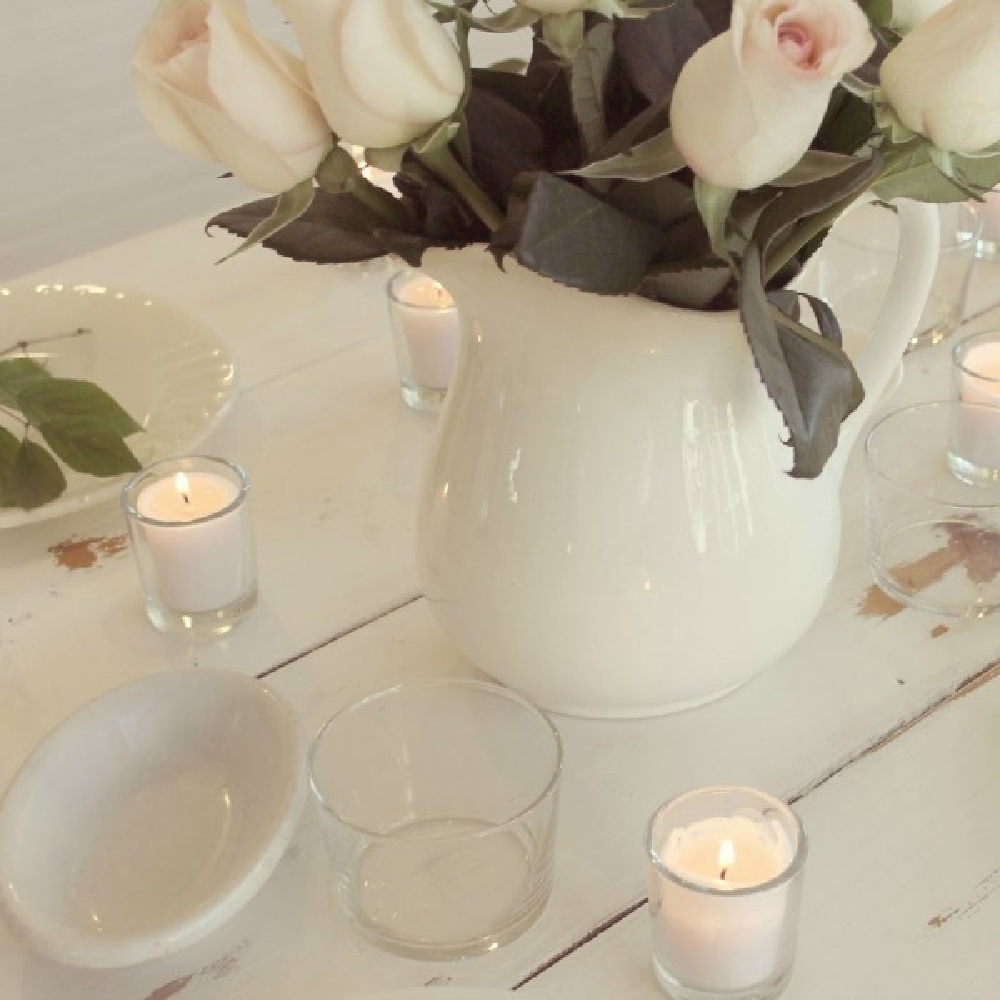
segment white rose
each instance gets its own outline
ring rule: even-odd
[[[457,107],[465,86],[464,72],[457,49],[444,28],[436,22],[424,0],[275,0],[290,21],[302,48],[309,76],[325,116],[342,141],[367,147],[383,148],[407,143],[450,115]]]
[[[892,0],[892,25],[904,33],[909,31],[952,1],[950,0]]]
[[[280,192],[311,176],[333,143],[332,133],[310,91],[302,62],[286,51],[256,36],[249,25],[242,0],[162,0],[136,43],[132,64],[135,90],[139,106],[163,142],[187,154],[224,164],[236,177],[252,188],[265,192]]]
[[[809,147],[827,110],[830,95],[843,74],[860,66],[875,48],[869,22],[854,0],[794,0],[778,5],[765,0],[735,0],[730,29],[699,48],[683,67],[671,99],[670,118],[675,143],[695,173],[706,181],[729,188],[752,189],[774,179],[796,164]]]
[[[995,0],[956,0],[910,32],[883,62],[880,75],[884,95],[901,120],[908,128],[925,136],[939,148],[960,153],[978,152],[1000,141],[1000,13]]]

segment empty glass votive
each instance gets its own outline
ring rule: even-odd
[[[546,905],[552,885],[556,809],[562,757],[559,735],[545,716],[521,697],[497,686],[459,678],[409,683],[371,695],[335,715],[319,732],[310,755],[310,778],[331,860],[336,890],[342,909],[370,940],[395,953],[428,960],[449,960],[487,952],[517,937],[533,923]]]
[[[816,259],[819,295],[831,305],[841,324],[847,341],[866,342],[885,296],[898,256],[898,225],[892,204],[874,202],[850,211],[831,231]],[[909,345],[910,349],[938,344],[952,334],[963,319],[982,220],[976,210],[964,203],[938,205],[940,237],[938,261],[928,298]]]
[[[165,459],[137,473],[123,488],[121,496],[148,617],[154,626],[162,631],[197,636],[215,635],[227,632],[254,607],[257,596],[255,554],[249,508],[250,484],[242,468],[224,459],[200,456]]]
[[[952,350],[952,388],[954,398],[965,405],[956,408],[951,431],[948,461],[953,473],[968,483],[1000,483],[1000,438],[993,414],[981,406],[1000,406],[1000,331],[994,330],[972,335],[959,341]]]
[[[936,614],[955,617],[983,617],[1000,607],[1000,483],[989,480],[968,481],[953,474],[956,436],[972,428],[989,439],[1000,440],[1000,407],[952,400],[917,404],[893,411],[873,426],[866,439],[866,495],[868,560],[875,581],[887,594],[906,605]]]
[[[427,275],[412,269],[405,269],[396,273],[387,284],[389,318],[402,395],[407,405],[420,410],[437,410],[443,402],[455,368],[460,337],[458,310],[451,296],[442,286]]]
[[[794,962],[807,841],[800,821],[786,804],[762,791],[741,787],[710,787],[687,792],[663,804],[654,814],[648,826],[647,865],[654,968],[661,987],[676,1000],[766,1000],[778,996],[789,983]]]
[[[1000,260],[1000,188],[985,193],[983,202],[969,202],[970,206],[978,211],[983,222],[983,229],[977,244],[976,256],[985,260]]]

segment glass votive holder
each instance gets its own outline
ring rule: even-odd
[[[534,922],[546,905],[552,886],[555,826],[562,755],[560,738],[548,718],[519,696],[500,687],[471,680],[447,679],[408,683],[369,696],[333,716],[316,737],[310,756],[310,778],[333,868],[335,887],[342,909],[368,939],[390,952],[427,960],[451,960],[487,952],[516,938]]]
[[[237,465],[224,459],[204,456],[187,456],[162,460],[139,472],[123,488],[121,497],[148,617],[159,631],[197,637],[227,633],[256,604],[257,590],[254,543],[249,508],[250,484],[245,472]]]
[[[1000,607],[1000,484],[989,480],[967,481],[953,474],[955,439],[970,431],[1000,441],[1000,407],[951,400],[916,404],[891,412],[871,428],[866,440],[866,500],[868,561],[876,583],[890,596],[905,605],[944,616],[981,618]]]
[[[872,330],[898,258],[898,228],[895,211],[890,203],[874,202],[850,211],[831,231],[817,257],[818,294],[835,310],[848,342],[863,336],[863,343]],[[964,316],[977,244],[983,223],[977,211],[964,202],[938,206],[940,241],[938,261],[928,299],[909,344],[909,350],[939,343],[956,331]]]
[[[1000,482],[1000,438],[991,412],[981,406],[1000,406],[1000,330],[991,330],[968,336],[957,342],[952,350],[952,392],[955,399],[966,405],[958,407],[953,414],[948,460],[952,472],[965,482],[988,484]]]
[[[1000,187],[985,194],[983,202],[969,202],[970,206],[977,210],[983,222],[983,228],[977,244],[976,255],[980,259],[993,261],[1000,260]]]
[[[390,325],[402,396],[407,405],[417,410],[436,411],[443,402],[456,365],[460,335],[458,310],[450,294],[437,282],[422,272],[403,268],[386,283]]]
[[[647,864],[654,970],[662,989],[676,1000],[767,1000],[781,994],[790,980],[795,954],[807,842],[802,825],[792,810],[779,799],[752,788],[724,786],[698,789],[682,794],[659,807],[649,822],[647,841]]]

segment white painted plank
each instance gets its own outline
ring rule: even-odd
[[[1000,922],[1000,853],[997,848],[999,765],[996,734],[1000,725],[1000,679],[955,700],[889,744],[823,785],[797,806],[811,840],[797,964],[786,1000],[936,1000],[943,997],[990,1000],[1000,991],[1000,962],[995,935]],[[526,996],[604,1000],[612,995],[647,1000],[662,997],[651,971],[648,914],[644,908],[524,988]]]
[[[758,680],[724,702],[674,718],[629,723],[560,721],[568,751],[556,887],[551,906],[532,933],[492,957],[458,965],[430,966],[385,957],[352,934],[329,900],[315,825],[304,824],[292,856],[244,918],[188,954],[135,970],[94,976],[52,967],[0,937],[0,996],[17,1000],[148,998],[172,983],[191,1000],[207,997],[340,996],[348,988],[421,982],[438,975],[465,982],[511,984],[642,894],[642,827],[657,802],[683,788],[718,781],[745,781],[786,795],[815,781],[983,666],[998,645],[997,622],[940,629],[938,620],[908,611],[884,620],[858,615],[868,581],[860,535],[859,481],[855,462],[845,496],[848,530],[839,573],[823,616],[795,651]],[[398,399],[388,340],[367,334],[357,312],[344,342],[317,349],[313,306],[292,309],[294,320],[273,344],[266,329],[284,316],[280,288],[300,287],[322,299],[321,270],[289,266],[279,290],[265,282],[277,262],[268,255],[249,255],[205,278],[185,264],[188,241],[166,241],[161,270],[123,249],[100,258],[183,289],[186,277],[203,311],[244,342],[250,387],[227,433],[232,450],[251,467],[257,489],[263,604],[231,639],[190,648],[155,635],[143,619],[130,563],[123,552],[75,574],[56,565],[45,548],[68,537],[65,523],[5,534],[0,541],[0,600],[4,615],[0,667],[0,777],[5,779],[47,729],[84,700],[131,675],[197,659],[255,673],[415,593],[410,561],[414,490],[432,421],[404,409]],[[311,729],[347,698],[410,672],[428,674],[467,670],[418,604],[363,628],[276,674],[272,683],[288,693]],[[80,537],[108,535],[121,528],[112,507],[78,518],[70,527]],[[910,367],[931,382],[942,373],[928,354]],[[307,360],[282,349],[299,335]]]
[[[558,719],[567,749],[553,900],[539,923],[526,936],[492,956],[463,963],[434,965],[393,958],[368,945],[349,928],[331,901],[323,852],[312,817],[300,829],[293,853],[245,915],[190,952],[137,969],[95,976],[50,966],[0,938],[0,992],[10,983],[13,1000],[55,1000],[72,986],[79,1000],[144,1000],[166,984],[192,977],[184,989],[185,1000],[217,998],[338,997],[353,989],[422,983],[436,976],[479,985],[511,985],[643,893],[643,829],[656,803],[686,787],[723,781],[745,782],[786,794],[813,782],[972,670],[964,644],[981,649],[983,633],[952,634],[930,642],[913,623],[897,637],[902,655],[897,663],[882,664],[866,643],[850,641],[899,625],[859,621],[849,612],[820,624],[798,653],[722,703],[669,719],[622,723]],[[467,670],[418,603],[348,636],[275,674],[271,682],[294,702],[311,732],[334,710],[359,695],[409,675],[442,674]],[[616,942],[601,963],[638,979],[647,969],[630,970],[634,947]],[[202,972],[221,962],[227,973],[223,980]],[[615,996],[592,989],[580,996]],[[923,658],[913,652],[920,644],[928,649]]]

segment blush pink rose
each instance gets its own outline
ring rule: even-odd
[[[771,181],[794,166],[810,146],[827,109],[831,93],[844,74],[862,65],[875,46],[867,17],[853,0],[790,0],[781,4],[766,0],[734,0],[730,29],[707,43],[684,65],[673,94],[670,111],[673,138],[689,166],[705,181],[728,188],[751,189]]]
[[[242,0],[161,0],[135,47],[132,63],[135,92],[140,108],[163,142],[189,155],[223,164],[242,182],[260,191],[277,194],[312,176],[333,143],[332,133],[310,91],[303,63],[283,49],[257,36],[251,29]]]

